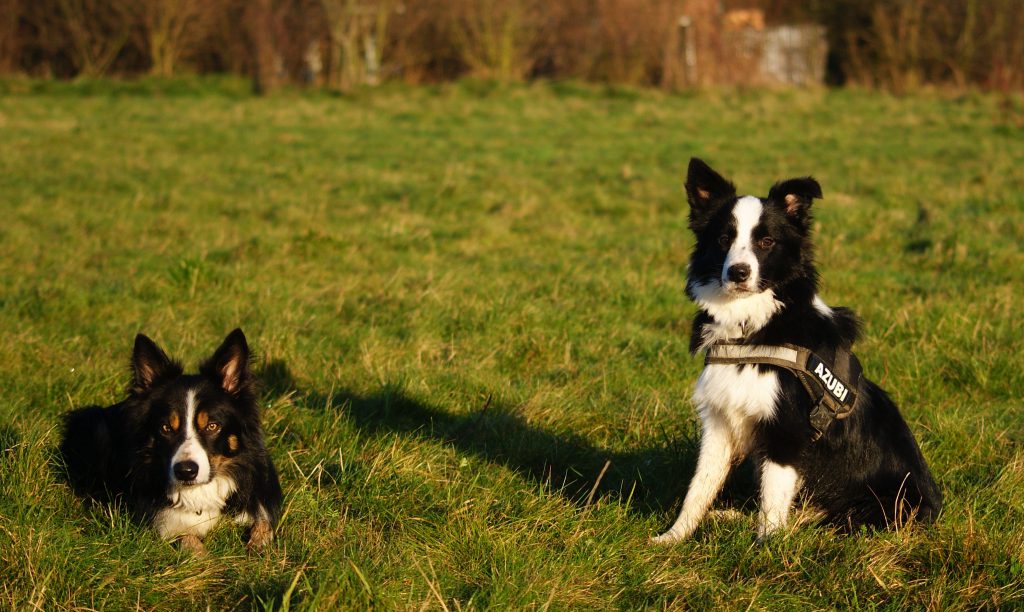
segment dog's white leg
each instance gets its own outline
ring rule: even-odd
[[[731,431],[723,421],[713,415],[709,415],[705,418],[701,439],[701,447],[695,474],[691,482],[679,516],[670,529],[662,535],[652,538],[652,542],[660,544],[671,543],[688,538],[694,531],[721,489],[729,472],[736,450]]]
[[[766,460],[762,463],[761,474],[761,504],[757,532],[757,536],[759,540],[786,526],[789,512],[800,486],[800,479],[798,473],[793,467],[785,466]]]

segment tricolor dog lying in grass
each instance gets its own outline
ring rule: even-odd
[[[813,263],[810,210],[814,199],[823,197],[819,184],[809,176],[776,183],[765,198],[738,195],[733,185],[697,158],[689,164],[686,188],[690,209],[689,224],[697,239],[689,263],[686,292],[700,306],[692,327],[691,352],[707,351],[706,364],[692,396],[703,426],[696,471],[676,522],[654,542],[667,543],[689,538],[707,512],[734,464],[749,456],[756,462],[760,476],[760,509],[757,533],[760,538],[785,527],[797,493],[804,492],[810,503],[824,511],[827,522],[844,529],[901,524],[914,515],[918,521],[932,521],[941,509],[942,497],[913,436],[889,395],[862,375],[859,364],[850,350],[860,331],[857,317],[847,308],[830,308],[817,295],[818,275]]]
[[[180,539],[183,546],[202,554],[202,540],[224,515],[249,526],[248,545],[250,550],[270,544],[283,497],[276,472],[264,445],[248,362],[249,350],[242,330],[235,329],[195,375],[184,375],[181,365],[172,361],[152,340],[141,334],[136,337],[132,362],[133,375],[126,400],[106,408],[90,406],[66,414],[61,451],[72,487],[78,494],[106,503],[123,502],[138,518],[151,524],[164,539]]]

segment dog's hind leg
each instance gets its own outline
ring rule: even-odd
[[[757,532],[757,536],[759,540],[786,526],[789,513],[796,495],[800,487],[800,478],[796,470],[792,467],[781,465],[765,459],[761,467],[761,504]]]
[[[737,451],[732,434],[725,422],[713,415],[706,415],[701,438],[701,447],[695,474],[691,482],[680,513],[671,528],[662,535],[652,538],[652,542],[659,544],[673,543],[688,538],[694,531],[721,489],[728,475]]]

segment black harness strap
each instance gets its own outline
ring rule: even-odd
[[[734,340],[717,341],[708,348],[704,365],[722,364],[727,365],[762,364],[784,368],[793,373],[802,384],[811,398],[814,405],[809,415],[809,421],[814,431],[812,440],[816,441],[827,431],[833,420],[843,419],[849,416],[855,408],[860,394],[862,371],[859,361],[849,350],[837,349],[834,363],[829,364],[807,348],[789,344],[771,345],[750,345]]]

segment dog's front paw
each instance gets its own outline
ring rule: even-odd
[[[766,521],[760,521],[756,530],[756,542],[762,544],[776,537],[780,537],[786,535],[786,528],[785,524],[781,524],[770,523]]]
[[[184,535],[179,540],[179,544],[182,549],[188,551],[196,557],[202,558],[207,556],[208,552],[200,538],[194,535]]]
[[[685,540],[688,536],[685,534],[671,530],[670,530],[660,535],[652,537],[650,538],[650,542],[657,545],[664,545],[673,544]]]
[[[247,546],[248,552],[254,552],[267,546],[273,541],[273,529],[269,521],[261,519],[255,521],[250,531]]]

